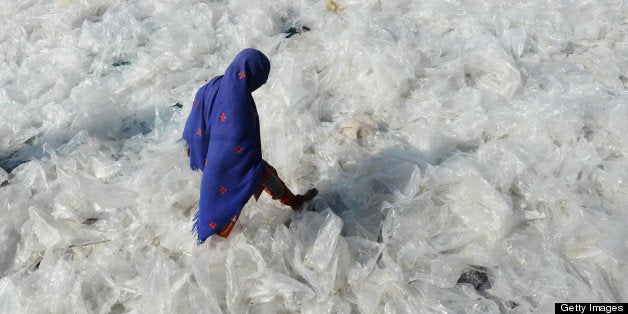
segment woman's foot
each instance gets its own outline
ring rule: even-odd
[[[302,207],[304,203],[309,201],[313,199],[318,193],[318,190],[315,188],[313,188],[309,190],[303,195],[296,195],[293,200],[290,204],[288,204],[294,211],[298,210]]]

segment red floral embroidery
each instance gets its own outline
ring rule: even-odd
[[[223,123],[226,119],[227,118],[225,113],[223,112],[222,112],[219,117],[219,118]]]
[[[217,228],[216,227],[216,223],[212,221],[212,222],[209,223],[209,226],[213,229]]]
[[[240,79],[242,79],[246,77],[246,75],[244,71],[240,71],[242,72],[238,72],[240,73],[238,74]]]
[[[243,147],[241,145],[237,145],[234,149],[238,154],[243,150]]]
[[[195,106],[198,106],[199,105],[199,101],[197,98],[194,103]]]
[[[227,191],[227,190],[223,185],[219,190],[219,191],[221,194],[225,194]]]
[[[199,128],[198,127],[197,133],[199,136],[202,135],[202,130]]]

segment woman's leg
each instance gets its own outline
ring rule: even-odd
[[[318,193],[317,189],[313,188],[303,195],[295,195],[287,188],[285,184],[277,175],[276,169],[264,161],[266,168],[264,176],[261,183],[260,190],[262,189],[274,199],[278,199],[283,204],[289,206],[294,210],[300,209],[304,203],[314,198]],[[229,235],[238,219],[240,214],[238,214],[229,222],[230,223],[217,233],[220,237],[226,237]],[[256,199],[259,195],[260,191],[256,193]]]
[[[295,195],[289,190],[285,184],[277,175],[277,171],[270,165],[264,161],[266,168],[266,173],[261,184],[263,187],[265,192],[270,195],[274,199],[278,199],[282,204],[290,206],[294,210],[298,210],[306,202],[312,199],[317,195],[318,191],[314,188],[309,190],[305,195]]]

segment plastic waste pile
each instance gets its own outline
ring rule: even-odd
[[[283,1],[172,1],[171,0],[0,1],[0,119],[0,313],[77,312],[252,312],[363,313],[552,311],[555,302],[627,302],[627,274],[628,142],[628,42],[623,1],[565,1],[521,2],[481,1]],[[199,247],[190,231],[198,199],[200,173],[190,171],[179,139],[196,90],[215,75],[220,75],[239,50],[253,46],[267,54],[273,65],[268,83],[254,94],[260,116],[264,156],[297,193],[315,185],[321,193],[306,209],[295,213],[266,197],[248,203],[229,238],[213,237]]]

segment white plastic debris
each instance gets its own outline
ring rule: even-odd
[[[77,312],[86,313],[161,312],[188,313],[239,312],[367,313],[552,311],[555,302],[627,302],[626,231],[628,200],[628,62],[624,3],[620,1],[545,1],[542,6],[519,1],[288,1],[176,1],[64,0],[60,1],[0,1],[0,27],[0,313]],[[234,56],[245,47],[259,48],[272,60],[269,81],[253,94],[260,117],[263,154],[291,189],[301,193],[315,185],[321,194],[298,213],[265,196],[247,205],[228,239],[214,236],[198,247],[190,227],[197,208],[201,173],[190,171],[185,151],[179,141],[196,90],[213,77],[222,74]],[[458,279],[469,264],[487,270],[488,283],[479,288]]]

